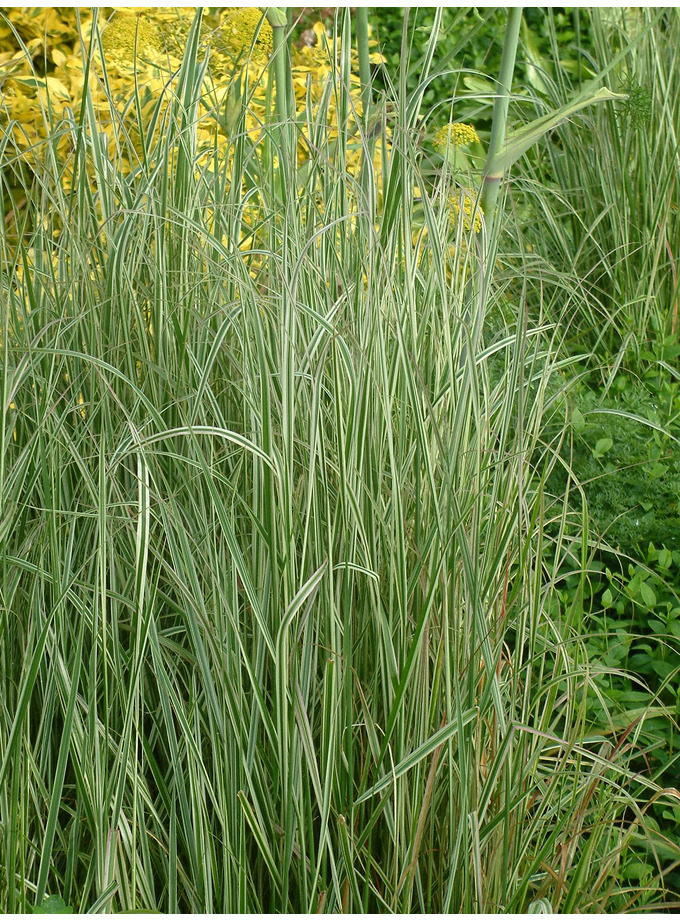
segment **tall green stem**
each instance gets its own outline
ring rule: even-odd
[[[287,160],[289,152],[287,142],[289,108],[288,103],[288,80],[287,76],[288,48],[286,39],[287,23],[286,8],[268,7],[265,12],[273,33],[273,54],[275,85],[275,109],[278,125],[278,133],[282,160]]]
[[[290,65],[286,67],[286,78],[288,105],[290,114],[295,115],[294,93],[291,62],[292,62],[293,43],[294,7],[286,7],[287,23],[287,61]]]
[[[368,35],[368,11],[366,7],[357,7],[356,12],[356,27],[357,45],[359,60],[359,68],[362,91],[363,113],[365,123],[367,124],[370,105],[372,100],[371,95],[371,80]]]
[[[483,174],[483,184],[481,205],[485,215],[488,234],[490,237],[494,225],[496,206],[500,184],[503,174],[503,167],[494,162],[505,141],[508,108],[522,16],[522,7],[509,7],[496,97],[493,116],[491,136]]]
[[[287,97],[286,58],[287,45],[285,38],[286,26],[273,26],[273,51],[275,70],[275,100],[276,114],[282,124],[285,120],[288,114]]]

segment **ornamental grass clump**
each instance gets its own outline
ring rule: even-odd
[[[364,94],[379,125],[391,118],[393,145],[381,132],[383,174],[376,171],[364,121],[343,122],[355,101],[349,44],[330,47],[331,73],[317,105],[310,90],[303,120],[265,118],[257,144],[246,131],[249,97],[229,138],[233,155],[206,160],[199,140],[206,73],[198,18],[163,106],[164,130],[139,130],[134,165],[106,155],[91,84],[85,82],[70,190],[64,189],[58,136],[45,130],[37,187],[14,149],[0,151],[2,201],[26,199],[0,227],[0,910],[25,913],[63,902],[78,912],[327,913],[614,912],[664,904],[664,858],[677,859],[680,851],[659,838],[645,811],[652,797],[672,807],[674,795],[643,767],[652,740],[645,712],[632,725],[600,689],[609,665],[587,660],[588,621],[560,592],[565,571],[587,578],[587,541],[567,502],[545,494],[567,426],[546,440],[546,419],[565,409],[567,393],[560,342],[550,324],[528,322],[529,297],[560,299],[564,289],[510,260],[521,247],[521,229],[508,213],[490,259],[482,234],[466,246],[451,246],[447,174],[434,189],[419,144],[420,105],[402,89],[387,99]],[[281,129],[308,137],[308,155],[292,189],[282,188],[277,162]],[[420,190],[423,232],[413,223],[415,189]],[[348,166],[356,136],[362,152],[357,175]],[[651,867],[640,885],[629,881],[639,864]],[[348,9],[334,30],[351,35]]]
[[[581,56],[582,66],[604,68],[615,58],[605,80],[620,95],[614,105],[591,109],[584,123],[569,121],[557,128],[540,164],[525,158],[517,170],[518,192],[522,198],[543,181],[543,169],[548,171],[555,192],[549,206],[560,219],[536,222],[527,228],[531,244],[559,272],[574,268],[588,293],[583,312],[569,317],[572,344],[582,344],[595,363],[608,362],[613,370],[626,366],[635,378],[649,366],[666,378],[665,347],[676,345],[680,324],[677,254],[680,250],[680,184],[678,180],[678,140],[680,136],[680,108],[674,103],[680,93],[680,68],[676,52],[680,44],[680,21],[674,8],[629,8],[583,11],[583,22],[592,42],[592,52]],[[543,113],[546,103],[579,91],[581,85],[566,63],[545,78],[545,89],[539,94],[531,85],[527,89],[537,113]],[[557,40],[553,15],[548,10],[544,19],[553,59]]]

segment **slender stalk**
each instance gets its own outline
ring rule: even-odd
[[[486,218],[487,230],[490,238],[494,226],[496,205],[501,180],[503,176],[503,168],[495,165],[494,160],[501,149],[505,140],[508,108],[522,16],[522,7],[509,7],[496,97],[493,116],[491,136],[483,176],[483,184],[481,206]]]
[[[276,113],[281,122],[285,120],[288,114],[286,69],[285,65],[286,55],[285,25],[273,27],[273,37],[276,93],[275,97]]]
[[[287,75],[288,49],[286,35],[288,19],[285,8],[267,7],[266,15],[273,31],[273,56],[275,84],[275,109],[278,125],[278,129],[282,160],[287,160],[288,154],[287,134],[288,128],[287,123],[289,115],[288,94],[288,79]]]
[[[294,20],[294,7],[287,7],[286,10],[287,21],[286,25],[287,31],[287,61],[291,61],[293,50],[292,43]],[[287,95],[289,111],[291,114],[295,114],[294,92],[292,76],[292,66],[286,67],[286,75]]]
[[[360,77],[362,90],[363,114],[365,122],[367,122],[370,107],[372,102],[371,81],[368,38],[368,11],[366,7],[358,7],[356,11],[356,30]]]

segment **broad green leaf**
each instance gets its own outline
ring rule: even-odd
[[[488,95],[492,97],[496,94],[496,86],[491,80],[480,77],[476,75],[466,75],[463,79],[464,85],[474,93]]]
[[[543,898],[530,903],[528,910],[528,914],[553,914],[552,903],[547,898]]]
[[[65,904],[64,900],[58,895],[50,895],[44,900],[40,906],[35,906],[32,913],[43,914],[59,914],[74,913],[73,909],[69,906]]]
[[[500,178],[514,162],[547,133],[588,106],[598,103],[616,100],[622,98],[624,94],[614,93],[604,87],[596,91],[579,95],[576,99],[514,131],[507,136],[505,145],[489,165],[487,172],[488,178]]]
[[[653,590],[646,582],[642,582],[640,586],[640,592],[643,602],[647,607],[652,608],[656,605],[656,596]]]
[[[594,458],[600,458],[613,447],[613,440],[609,437],[598,439],[592,453]]]
[[[585,427],[585,420],[583,415],[579,409],[575,407],[572,413],[572,423],[573,427],[576,432],[582,432]]]
[[[523,19],[521,25],[521,38],[525,53],[526,80],[539,92],[545,94],[547,93],[547,87],[542,73],[551,73],[552,68],[550,62],[543,57],[538,49],[538,44],[531,29],[529,28],[525,19]]]

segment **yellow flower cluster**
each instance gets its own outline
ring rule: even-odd
[[[480,206],[467,194],[462,195],[463,202],[461,206],[461,193],[455,193],[450,197],[451,217],[451,224],[456,225],[462,216],[464,231],[478,233],[482,230],[482,220],[483,212]]]
[[[273,33],[270,25],[257,8],[253,7],[223,8],[221,25],[217,32],[215,46],[218,51],[224,53],[235,63],[242,63],[246,60],[260,68],[265,67],[273,49]]]
[[[451,146],[455,148],[467,146],[480,140],[475,129],[472,125],[464,123],[451,123],[437,130],[433,137],[433,144],[436,150],[444,150]]]
[[[103,29],[101,38],[107,64],[121,64],[125,65],[134,63],[136,55],[137,60],[143,60],[162,51],[164,46],[161,33],[156,24],[141,16],[126,10],[120,10]]]

